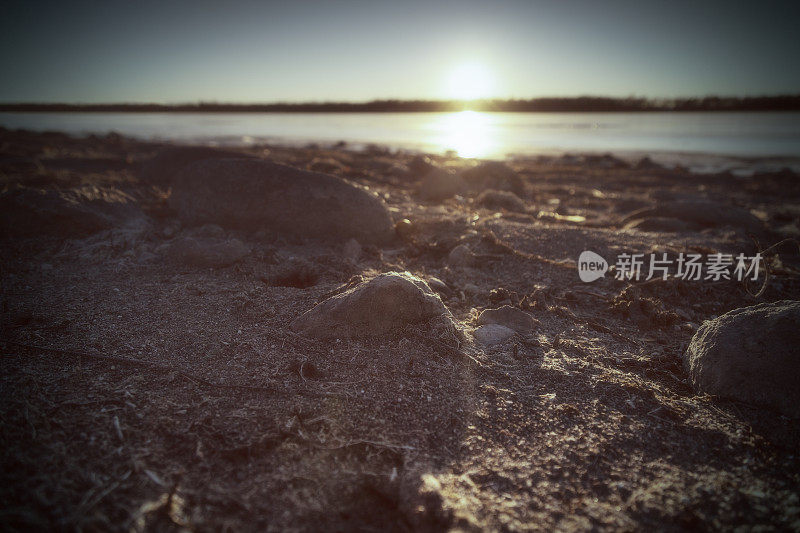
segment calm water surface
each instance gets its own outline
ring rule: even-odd
[[[486,113],[466,111],[454,113],[349,113],[345,114],[263,113],[0,113],[0,125],[9,128],[64,131],[72,134],[105,133],[113,131],[138,138],[231,144],[248,144],[258,142],[304,143],[313,142],[330,143],[341,141],[358,144],[376,143],[394,147],[435,152],[454,151],[464,157],[503,157],[510,154],[534,154],[560,152],[594,152],[633,153],[730,156],[744,158],[800,159],[800,113]]]

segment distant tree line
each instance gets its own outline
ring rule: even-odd
[[[619,98],[588,96],[559,98],[555,97],[527,99],[488,99],[468,101],[446,100],[378,100],[360,103],[332,102],[250,104],[238,104],[205,102],[186,104],[139,104],[133,103],[105,104],[27,103],[12,103],[0,104],[0,112],[182,112],[186,113],[219,112],[349,113],[356,112],[446,112],[467,110],[509,112],[649,112],[656,111],[691,112],[704,111],[800,111],[800,94],[790,95],[743,97],[720,97],[716,96],[670,99]]]

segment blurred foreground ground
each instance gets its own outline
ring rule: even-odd
[[[611,273],[590,285],[580,281],[574,264],[581,251],[593,250],[610,261],[621,253],[755,253],[754,232],[762,248],[800,233],[800,180],[791,171],[757,176],[697,175],[647,164],[632,166],[611,157],[544,157],[509,161],[510,175],[487,174],[480,186],[514,193],[489,195],[466,189],[452,196],[425,189],[422,176],[432,170],[462,172],[477,164],[470,160],[387,152],[379,149],[248,147],[247,154],[344,177],[379,193],[400,225],[398,238],[386,246],[290,239],[281,234],[182,224],[168,204],[169,184],[142,180],[141,167],[165,146],[112,136],[83,138],[0,130],[0,186],[5,190],[80,191],[76,199],[123,198],[141,213],[116,226],[116,212],[87,222],[80,213],[48,225],[19,213],[5,217],[0,248],[2,323],[0,466],[0,522],[8,529],[155,530],[397,530],[454,528],[500,530],[667,529],[800,528],[798,424],[778,413],[692,392],[680,359],[698,324],[732,309],[764,301],[800,298],[797,246],[783,246],[770,256],[771,278],[764,294],[757,299],[738,281],[617,281]],[[289,323],[341,285],[387,271],[408,271],[430,282],[467,333],[481,310],[507,304],[528,311],[538,322],[535,332],[492,347],[452,347],[422,328],[406,328],[377,339],[315,341],[292,332]],[[641,223],[627,216],[638,209],[700,200],[729,213],[751,212],[757,228],[653,214]],[[187,236],[222,251],[216,256],[176,253],[173,243]],[[462,244],[474,254],[460,259],[449,253]]]

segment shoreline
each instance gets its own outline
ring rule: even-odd
[[[540,157],[589,157],[608,156],[620,159],[632,165],[646,158],[652,160],[662,166],[673,169],[682,167],[699,174],[715,174],[729,172],[735,176],[744,177],[763,172],[777,172],[787,169],[800,174],[800,155],[775,154],[771,155],[747,155],[701,151],[639,150],[607,150],[599,148],[594,150],[573,150],[554,147],[550,148],[532,148],[526,151],[515,151],[504,154],[478,157],[465,157],[465,159],[507,161],[533,159]],[[391,153],[405,153],[423,156],[427,155],[446,156],[450,150],[436,150],[436,146],[423,142],[411,143],[407,142],[387,143],[342,139],[289,138],[278,136],[234,135],[214,136],[153,136],[124,134],[127,138],[145,143],[158,143],[180,145],[199,145],[211,147],[242,148],[269,146],[290,149],[310,148],[339,149],[362,151],[377,149]],[[61,132],[86,139],[99,136],[120,135],[115,129],[100,130],[66,131]],[[0,129],[33,133],[60,132],[46,128],[26,129],[10,128],[0,125]]]

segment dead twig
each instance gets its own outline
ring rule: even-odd
[[[585,321],[586,325],[596,330],[610,335],[618,339],[623,341],[628,342],[637,346],[642,346],[639,342],[599,323],[594,321]]]
[[[577,268],[577,265],[567,262],[550,259],[537,254],[532,254],[518,250],[509,244],[503,241],[490,229],[486,228],[482,228],[480,232],[481,236],[487,240],[491,244],[498,249],[506,253],[529,260],[539,262],[572,270]]]
[[[327,450],[338,450],[360,445],[365,445],[380,448],[385,448],[393,451],[397,453],[400,450],[414,451],[418,448],[408,445],[394,444],[394,443],[365,440],[354,440],[340,445],[332,446],[326,446],[315,444],[311,444],[317,448]]]
[[[800,250],[800,242],[793,238],[788,238],[780,241],[762,250],[759,242],[756,236],[752,234],[748,234],[754,242],[760,256],[765,259],[763,263],[765,274],[764,280],[761,286],[757,292],[753,293],[747,284],[747,280],[745,278],[744,283],[745,289],[749,295],[754,298],[758,298],[763,295],[767,288],[770,280],[770,275],[771,273],[768,260],[766,261],[766,255],[773,251],[780,246],[787,243],[792,242],[798,245],[798,249]]]

